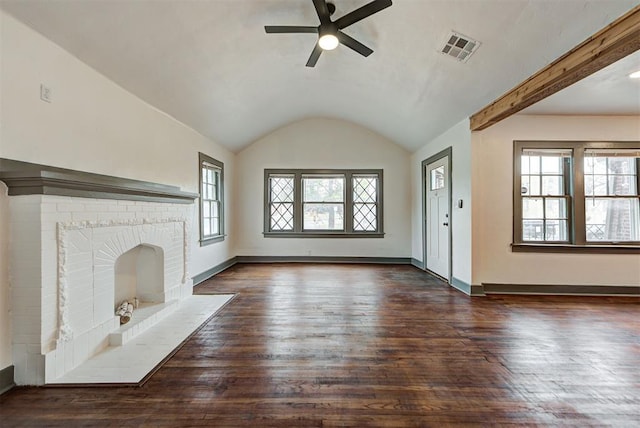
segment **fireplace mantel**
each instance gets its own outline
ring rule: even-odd
[[[37,164],[14,160],[0,158],[0,180],[7,184],[9,196],[22,195],[50,195],[105,199],[111,199],[188,204],[193,203],[194,199],[198,198],[200,194],[181,191],[179,187],[86,172]]]

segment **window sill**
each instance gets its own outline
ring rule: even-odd
[[[640,245],[635,243],[631,244],[599,245],[589,245],[553,244],[511,243],[512,252],[524,252],[547,253],[575,253],[579,254],[583,253],[592,254],[640,254]]]
[[[221,235],[217,236],[203,239],[200,239],[200,245],[201,247],[213,244],[219,242],[224,241],[226,235]]]
[[[356,233],[334,232],[263,232],[264,238],[383,238],[385,233]]]

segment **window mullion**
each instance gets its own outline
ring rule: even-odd
[[[303,218],[303,194],[302,173],[299,171],[295,172],[294,187],[294,232],[302,232]]]
[[[351,172],[347,172],[344,176],[345,181],[344,210],[344,224],[345,232],[349,233],[353,233],[353,212],[354,214],[353,205],[353,176]]]
[[[573,221],[574,229],[574,244],[579,245],[586,245],[586,239],[585,197],[584,166],[584,160],[585,150],[584,146],[576,146],[573,152],[573,167],[571,171],[573,188],[573,209],[570,216]]]
[[[522,208],[523,203],[522,188],[521,160],[523,148],[522,144],[519,142],[515,143],[513,164],[514,172],[513,199],[513,210],[514,214],[513,233],[513,242],[520,243],[523,241],[522,226],[523,221]]]

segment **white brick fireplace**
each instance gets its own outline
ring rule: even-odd
[[[192,283],[187,269],[189,253],[189,220],[192,215],[193,205],[132,201],[106,200],[43,195],[25,195],[10,198],[11,228],[12,243],[11,247],[14,320],[14,355],[16,384],[41,384],[53,381],[108,346],[110,334],[120,327],[115,308],[120,299],[139,297],[141,302],[164,303],[191,295]],[[122,289],[116,294],[117,281]]]
[[[188,271],[191,221],[194,214],[193,194],[188,194],[173,187],[120,179],[92,174],[80,173],[80,179],[69,179],[71,171],[42,167],[35,174],[5,172],[2,178],[10,189],[9,207],[10,217],[10,278],[12,293],[13,353],[16,383],[20,385],[39,385],[52,382],[109,346],[110,336],[121,329],[119,317],[115,315],[115,309],[121,300],[139,298],[142,306],[166,306],[191,295],[193,284]],[[65,178],[63,191],[54,187],[61,176]],[[76,193],[84,196],[63,196],[59,193]],[[33,182],[39,180],[39,188],[33,191]],[[129,330],[143,329],[143,325],[136,325]],[[69,191],[74,186],[88,188]]]

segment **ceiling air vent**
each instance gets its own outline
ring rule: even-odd
[[[456,32],[452,32],[444,46],[441,50],[441,53],[453,57],[462,62],[466,62],[472,54],[476,51],[480,44],[481,43]]]

